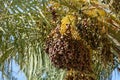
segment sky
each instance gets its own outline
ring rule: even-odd
[[[9,79],[3,78],[2,77],[2,72],[0,70],[0,80],[27,80],[26,76],[25,75],[20,69],[20,67],[17,63],[17,61],[16,63],[14,59],[11,59],[10,64],[6,63],[5,64],[6,69],[4,70],[7,72],[9,69],[10,68],[12,68],[10,74],[10,78]],[[11,34],[10,39],[11,43],[14,42],[14,38]],[[10,79],[13,77],[14,77],[14,79]],[[8,68],[8,65],[10,65],[9,68]],[[6,74],[7,74],[8,73],[6,73]]]
[[[114,69],[110,76],[109,76],[108,80],[120,80],[120,70],[119,70],[120,69],[120,65],[118,67]],[[118,69],[119,68],[119,69]]]
[[[10,79],[10,77],[9,80],[27,80],[27,79],[24,73],[20,70],[20,66],[16,63],[14,59],[10,60],[12,61],[12,63],[10,67],[12,67],[11,76],[12,77],[14,77],[14,79]],[[2,78],[2,72],[0,70],[0,80],[8,80],[8,79]]]

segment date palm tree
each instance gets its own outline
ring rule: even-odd
[[[93,18],[94,22],[95,20],[99,23],[103,26],[100,28],[102,33],[99,35],[106,37],[108,41],[103,41],[100,45],[100,50],[92,48],[94,45],[88,42],[91,40],[85,38],[82,32],[80,32],[84,29],[80,29],[79,33],[85,42],[85,44],[91,46],[88,48],[92,51],[93,55],[91,56],[95,57],[95,62],[96,62],[93,67],[97,72],[98,77],[105,67],[105,63],[107,66],[104,72],[108,73],[107,78],[110,73],[112,69],[113,70],[115,66],[112,61],[117,61],[117,64],[119,64],[120,58],[120,36],[119,38],[120,32],[120,4],[119,0],[2,0],[0,3],[1,7],[0,8],[0,71],[2,71],[3,75],[9,78],[7,74],[4,71],[5,65],[3,65],[7,62],[8,64],[12,58],[13,59],[19,64],[20,68],[25,74],[28,80],[39,80],[43,79],[54,80],[63,80],[65,76],[66,73],[71,73],[68,71],[63,69],[59,69],[53,66],[50,61],[48,55],[44,54],[46,53],[44,49],[45,47],[45,41],[50,32],[57,26],[61,24],[62,24],[62,18],[69,14],[70,15],[76,15],[78,20],[74,21],[78,29],[80,28],[77,26],[81,24],[79,23],[83,20],[84,16],[87,16],[87,18]],[[112,58],[108,59],[109,54],[104,54],[101,59],[98,55],[106,52],[107,48],[109,48],[112,56]],[[110,46],[106,46],[102,44],[110,44]],[[108,62],[107,64],[106,59],[110,60],[109,64]],[[101,65],[102,60],[104,60],[103,65]],[[90,28],[90,30],[91,30],[95,28]],[[98,78],[96,79],[100,80],[99,76]],[[95,37],[91,38],[94,40]],[[112,59],[114,56],[115,60]],[[103,49],[101,51],[101,48],[105,48]],[[94,56],[97,54],[97,57]],[[102,53],[99,52],[102,51]]]

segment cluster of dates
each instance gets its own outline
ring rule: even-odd
[[[67,72],[67,77],[66,75],[65,80],[96,80],[92,77],[95,77],[91,75],[91,74],[77,71],[71,70]]]
[[[91,69],[90,64],[90,54],[89,50],[84,44],[82,40],[77,40],[72,38],[71,36],[70,25],[66,26],[68,27],[64,35],[61,35],[60,30],[59,32],[59,27],[56,27],[50,34],[47,38],[46,41],[45,45],[46,45],[45,49],[49,56],[52,63],[55,67],[61,68],[69,70],[72,69],[82,71],[86,70],[89,71]]]
[[[58,68],[67,69],[68,71],[68,75],[66,76],[66,80],[96,80],[94,76],[94,78],[90,76],[93,71],[92,67],[93,67],[94,60],[92,58],[96,57],[96,56],[100,58],[98,59],[102,59],[101,63],[105,63],[106,64],[109,62],[113,61],[113,55],[110,49],[111,44],[110,43],[107,37],[107,29],[104,24],[102,24],[95,18],[90,18],[86,16],[82,16],[80,21],[79,23],[79,19],[77,23],[74,16],[73,16],[70,15],[64,18],[63,18],[61,22],[62,22],[61,26],[56,27],[55,29],[51,31],[51,32],[47,38],[45,44],[45,50],[47,54],[48,54],[52,64],[56,67]],[[100,53],[98,54],[91,54],[92,51],[97,51]],[[86,71],[91,73],[87,75],[85,72],[87,72]],[[69,72],[71,69],[75,71]],[[96,59],[95,63],[98,63]],[[77,26],[77,28],[75,27],[73,26]],[[88,47],[89,45],[89,49]],[[78,24],[75,24],[76,23]]]
[[[82,38],[88,42],[88,45],[90,45],[92,49],[97,49],[99,47],[101,40],[100,27],[101,24],[98,24],[98,21],[93,18],[94,19],[90,18],[92,19],[86,17],[82,17],[82,21],[79,22],[78,27],[79,32]]]
[[[86,41],[89,46],[90,44],[90,47],[94,50],[99,50],[100,47],[101,49],[101,57],[104,62],[109,62],[113,61],[113,54],[110,49],[111,45],[109,40],[107,36],[107,29],[105,28],[105,24],[100,23],[96,18],[89,18],[85,16],[83,16],[81,21],[79,22],[78,27],[79,32],[81,37],[82,38]]]

